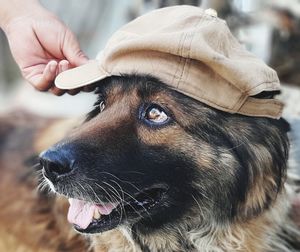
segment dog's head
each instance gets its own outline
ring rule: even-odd
[[[112,77],[101,81],[96,92],[99,97],[94,109],[88,116],[86,121],[66,138],[42,154],[41,161],[45,178],[56,192],[64,195],[70,199],[69,219],[81,233],[96,233],[112,229],[120,225],[136,226],[142,232],[160,229],[175,222],[184,222],[189,226],[194,220],[199,225],[209,222],[220,224],[252,218],[271,206],[282,186],[285,176],[285,171],[288,152],[288,142],[286,134],[288,126],[283,119],[278,120],[229,114],[212,108],[173,90],[156,79],[148,76],[131,76]]]

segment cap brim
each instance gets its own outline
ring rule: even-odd
[[[66,90],[73,89],[83,87],[105,78],[109,76],[109,74],[101,68],[99,62],[95,60],[91,61],[90,60],[87,64],[74,68],[70,69],[59,74],[54,81],[56,86],[61,89],[68,89]]]

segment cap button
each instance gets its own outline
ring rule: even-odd
[[[205,11],[206,14],[212,16],[213,17],[217,17],[218,16],[217,11],[211,8],[207,9]]]

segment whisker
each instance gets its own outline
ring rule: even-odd
[[[136,190],[141,191],[141,189],[139,188],[131,182],[126,180],[121,179],[115,175],[109,172],[103,172],[105,171],[101,172],[100,173],[109,175],[121,182],[128,184],[135,188]]]
[[[138,201],[135,197],[128,193],[124,190],[123,189],[116,181],[112,180],[109,180],[112,182],[116,184],[124,194],[126,194],[129,198],[133,199],[133,200],[138,202]],[[129,205],[142,219],[142,215],[137,211],[136,210],[130,203]],[[147,209],[143,206],[141,204],[141,206],[149,217],[151,218],[151,216]]]
[[[122,198],[118,191],[112,186],[109,184],[105,182],[103,183],[106,184],[113,189],[113,191],[109,191],[117,198],[118,198],[120,199],[115,201],[117,202],[121,202],[120,214],[119,223],[119,225],[121,221],[123,216],[123,209],[124,211],[125,218],[126,216],[125,210],[122,204]],[[107,192],[108,191],[97,183],[95,183],[97,186],[106,192],[106,194],[110,196]]]
[[[33,165],[32,164],[31,168],[34,169],[38,167],[39,166],[41,166],[41,170],[42,168],[42,167],[40,163],[37,163]]]
[[[123,211],[124,209],[124,214],[126,218],[127,218],[125,210],[124,205],[122,203],[124,200],[124,196],[123,194],[123,199],[120,194],[113,186],[108,183],[104,181],[101,183],[103,183],[110,187],[110,189],[111,187],[113,191],[111,191],[118,199],[119,197],[119,201],[121,204],[121,211]],[[121,222],[121,219],[120,220]]]

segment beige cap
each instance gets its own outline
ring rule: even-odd
[[[62,89],[72,89],[82,87],[110,76],[125,74],[149,74],[158,78],[178,91],[196,99],[214,108],[231,113],[237,113],[250,116],[260,116],[274,118],[280,118],[283,107],[283,103],[275,99],[261,99],[252,97],[264,91],[275,91],[280,89],[280,84],[276,72],[259,59],[244,49],[233,36],[229,30],[225,21],[216,17],[216,13],[210,10],[206,11],[198,7],[186,6],[176,6],[156,10],[148,13],[132,21],[113,34],[103,51],[99,54],[96,60],[84,65],[64,72],[57,76],[55,82],[56,86]]]

